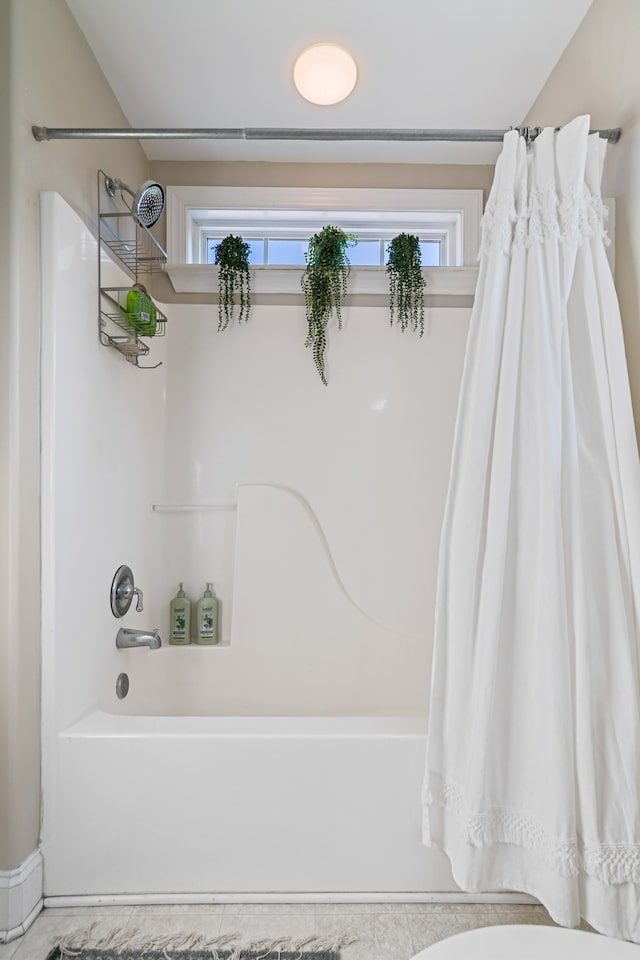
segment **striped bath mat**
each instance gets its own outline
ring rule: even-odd
[[[46,960],[63,960],[63,958],[73,956],[74,960],[339,960],[340,952],[332,950],[301,950],[239,949],[215,949],[195,951],[179,950],[169,951],[107,950],[85,949],[71,954],[56,947],[49,954]]]
[[[327,937],[310,936],[303,938],[282,937],[240,942],[239,934],[225,934],[211,939],[198,934],[184,933],[141,938],[135,929],[120,929],[94,936],[94,924],[88,930],[54,942],[45,960],[340,960],[340,949],[358,939],[348,934],[334,935]]]

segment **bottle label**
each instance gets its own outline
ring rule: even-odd
[[[186,620],[184,611],[176,611],[174,618],[174,621],[172,635],[174,639],[186,639]]]
[[[215,619],[212,610],[204,610],[202,616],[200,634],[201,638],[213,638],[215,634]]]

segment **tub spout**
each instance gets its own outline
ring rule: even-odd
[[[119,628],[116,638],[116,647],[120,649],[145,646],[153,650],[158,649],[161,645],[161,640],[158,630],[154,629],[150,632],[124,628]]]

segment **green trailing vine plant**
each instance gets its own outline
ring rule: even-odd
[[[233,319],[237,294],[238,316],[238,321],[247,320],[251,302],[249,263],[248,259],[250,251],[249,245],[239,237],[229,235],[219,242],[215,249],[215,264],[219,266],[219,317],[218,332],[226,329],[229,323]]]
[[[390,322],[392,326],[396,317],[404,333],[409,324],[415,332],[419,328],[421,338],[424,333],[424,289],[426,285],[421,269],[421,254],[418,236],[402,233],[390,241],[387,247],[387,270],[390,286]]]
[[[328,322],[334,310],[338,321],[338,329],[342,327],[341,309],[342,299],[346,293],[347,279],[349,272],[349,260],[347,254],[347,247],[357,242],[356,236],[334,226],[327,226],[310,238],[308,251],[305,256],[306,267],[302,279],[308,329],[305,347],[311,347],[316,368],[323,384],[327,384],[325,369],[326,331]]]
[[[311,237],[305,258],[306,266],[302,279],[308,329],[304,346],[312,348],[314,362],[322,383],[326,386],[325,356],[327,341],[327,325],[334,311],[338,322],[338,329],[342,329],[341,305],[346,292],[350,265],[346,249],[357,242],[357,237],[336,226],[327,226]],[[420,244],[417,236],[401,233],[387,244],[387,269],[390,287],[390,324],[397,320],[403,332],[410,326],[424,335],[424,291],[426,284],[422,274]],[[238,321],[247,320],[251,303],[249,260],[250,246],[240,237],[229,235],[217,244],[215,251],[215,263],[219,268],[219,331],[225,331],[238,306]]]

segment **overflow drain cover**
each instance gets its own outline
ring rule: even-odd
[[[116,685],[116,693],[118,698],[121,699],[125,698],[127,696],[129,689],[129,679],[127,673],[120,673],[117,678]]]

